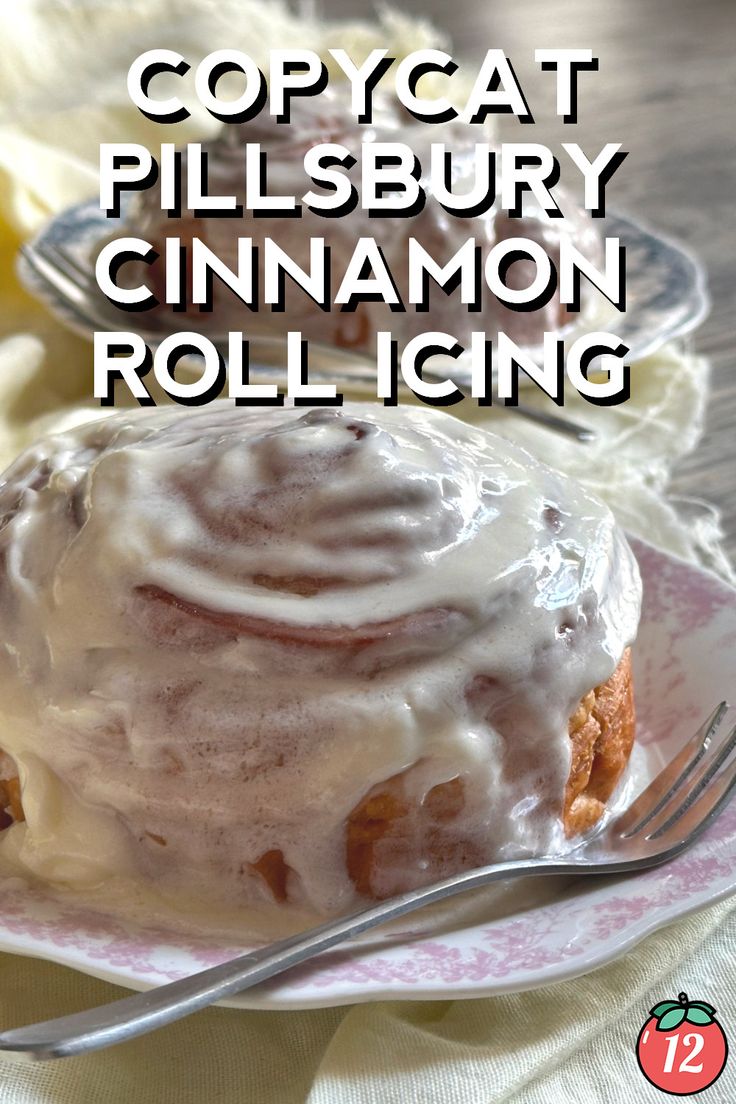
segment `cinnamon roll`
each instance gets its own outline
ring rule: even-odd
[[[41,877],[75,884],[124,872],[171,895],[185,891],[224,906],[252,901],[296,902],[329,914],[484,862],[564,848],[565,840],[598,820],[626,764],[635,732],[629,654],[639,615],[640,586],[636,563],[609,510],[575,483],[506,441],[436,410],[349,403],[339,409],[244,409],[217,402],[198,412],[143,410],[120,414],[44,440],[17,459],[0,484],[1,734],[0,847]]]
[[[246,211],[239,219],[188,214],[169,218],[163,211],[155,188],[135,196],[125,232],[147,240],[160,257],[152,264],[130,264],[127,276],[133,288],[143,281],[162,305],[166,302],[165,239],[177,237],[187,254],[183,280],[188,313],[205,332],[246,331],[249,336],[299,329],[305,338],[373,354],[376,331],[389,329],[402,344],[427,330],[427,313],[409,306],[409,240],[414,237],[438,265],[446,265],[469,237],[475,239],[483,267],[494,244],[518,236],[541,246],[557,269],[562,239],[570,241],[582,255],[597,266],[603,257],[600,236],[589,216],[561,186],[554,187],[561,217],[550,217],[531,192],[525,192],[520,218],[512,218],[495,203],[487,213],[467,218],[449,215],[434,196],[428,171],[431,143],[443,142],[452,152],[452,191],[459,196],[473,188],[475,147],[486,137],[480,127],[457,120],[431,126],[414,121],[399,102],[385,94],[376,94],[372,123],[360,125],[351,113],[348,94],[329,87],[318,97],[295,100],[288,125],[263,114],[248,123],[227,126],[217,138],[201,146],[207,158],[209,186],[213,195],[234,195],[242,206],[245,198],[243,151],[247,143],[258,143],[268,156],[269,180],[272,195],[301,195],[305,189],[304,152],[321,143],[337,143],[359,159],[363,143],[403,142],[416,153],[421,170],[418,180],[427,198],[422,210],[408,217],[373,217],[359,207],[340,217],[324,217],[303,205],[299,218]],[[287,279],[282,310],[275,314],[263,303],[262,272],[254,279],[259,291],[256,312],[246,307],[230,289],[214,280],[212,303],[204,313],[191,302],[191,242],[197,237],[233,271],[238,270],[238,238],[249,239],[262,257],[264,239],[271,239],[305,271],[310,271],[310,239],[324,239],[335,273],[342,277],[359,239],[372,237],[380,248],[406,312],[396,313],[383,302],[362,302],[353,310],[323,310]],[[532,311],[511,311],[483,287],[471,313],[456,293],[449,295],[430,285],[427,306],[433,329],[453,333],[463,347],[469,344],[471,332],[483,329],[491,339],[501,330],[520,346],[540,345],[545,332],[559,332],[572,318],[556,292],[544,306]],[[534,265],[528,258],[512,261],[504,278],[509,288],[524,289],[533,281]],[[187,190],[187,151],[182,151],[183,195]],[[180,329],[182,314],[170,315]]]

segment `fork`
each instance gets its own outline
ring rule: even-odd
[[[498,881],[524,876],[557,875],[592,875],[629,873],[665,863],[689,848],[725,807],[736,785],[736,726],[720,740],[716,734],[729,707],[723,701],[679,752],[628,807],[565,854],[503,862],[475,869],[372,905],[175,982],[86,1011],[0,1033],[0,1051],[31,1059],[47,1059],[82,1054],[120,1043],[163,1026],[272,977],[356,935],[429,904]]]
[[[120,313],[111,308],[92,278],[91,270],[61,246],[48,242],[22,244],[20,255],[32,271],[63,303],[88,330],[117,330],[120,325]],[[340,349],[321,342],[310,342],[311,349],[324,360],[337,363],[341,372],[356,383],[375,384],[375,369],[368,357],[352,351]],[[518,403],[510,409],[526,419],[581,442],[593,440],[596,435],[590,428],[555,414]],[[249,337],[250,347],[268,357],[285,349],[285,336],[255,334]],[[151,329],[136,325],[136,331],[152,350],[174,329]],[[214,333],[212,339],[222,352],[227,343],[226,335]],[[260,364],[259,371],[265,375],[274,374],[268,365]],[[311,370],[312,378],[324,377],[325,371]],[[430,379],[434,374],[429,367],[423,367],[423,373]]]

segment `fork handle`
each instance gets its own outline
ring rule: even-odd
[[[532,875],[580,873],[586,868],[572,862],[531,859],[510,863],[501,863],[477,869],[368,907],[179,980],[85,1011],[0,1033],[0,1051],[38,1060],[76,1055],[101,1049],[152,1031],[259,983],[301,963],[351,937],[434,902],[500,880]]]

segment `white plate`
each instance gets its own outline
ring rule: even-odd
[[[494,919],[474,911],[473,920],[443,921],[441,930],[430,934],[418,918],[409,917],[400,933],[376,934],[323,957],[229,1003],[241,1007],[280,1009],[319,1007],[382,999],[445,999],[482,996],[533,988],[581,975],[618,957],[651,932],[736,890],[736,801],[689,852],[662,867],[633,876],[565,882],[557,896]],[[644,610],[634,654],[639,743],[667,757],[690,736],[716,702],[733,691],[736,648],[736,592],[712,575],[636,541],[633,545],[644,578]],[[148,988],[213,965],[249,948],[219,939],[185,938],[173,931],[144,927],[54,899],[0,878],[0,949],[52,960],[135,989]]]
[[[707,315],[710,306],[704,269],[698,260],[683,246],[619,214],[610,214],[600,222],[601,235],[619,237],[626,250],[626,311],[618,313],[600,296],[601,303],[590,303],[564,334],[567,345],[580,335],[593,329],[611,329],[631,351],[627,359],[632,364],[653,353],[668,341],[693,331]],[[107,219],[96,201],[91,200],[62,212],[44,227],[32,243],[42,248],[46,244],[61,248],[91,272],[97,245],[123,229],[125,209],[120,219]],[[57,295],[19,254],[17,266],[22,284],[65,325],[90,340],[93,332],[86,321]],[[91,297],[111,331],[127,331],[135,327],[131,314],[115,307],[102,295],[91,276]],[[147,313],[139,316],[142,328],[160,333],[160,339],[184,326],[181,314]],[[340,350],[318,349],[310,342],[315,355],[323,350],[328,368],[333,355],[339,356],[343,374],[347,374],[353,357],[359,363],[365,358]],[[529,349],[530,356],[541,358],[541,349]],[[455,377],[458,383],[464,383],[455,367]],[[521,383],[531,383],[522,372]],[[244,309],[246,324],[251,314]]]

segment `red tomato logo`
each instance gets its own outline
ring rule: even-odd
[[[724,1070],[728,1054],[728,1045],[723,1029],[716,1020],[714,1007],[702,1001],[689,1001],[686,993],[680,993],[677,1001],[670,1000],[659,1003],[652,1010],[639,1035],[636,1048],[637,1060],[643,1074],[655,1087],[671,1095],[685,1096],[699,1093],[713,1084]]]

